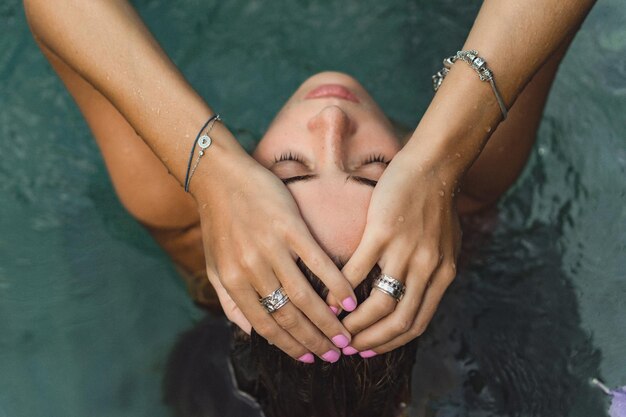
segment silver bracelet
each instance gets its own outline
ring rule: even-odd
[[[185,192],[189,192],[189,185],[192,177],[196,170],[205,151],[212,143],[212,138],[208,135],[217,121],[222,121],[218,113],[209,118],[200,130],[193,144],[189,157],[184,186]],[[195,163],[192,168],[192,162],[196,147],[197,145],[200,149]],[[202,133],[206,128],[206,131],[203,135]]]
[[[503,120],[507,118],[508,111],[504,102],[496,86],[492,71],[487,67],[487,63],[483,58],[479,56],[477,50],[471,50],[467,51],[458,51],[455,56],[451,56],[443,60],[444,67],[434,75],[432,77],[434,91],[436,92],[441,85],[445,77],[448,73],[451,67],[457,60],[461,60],[469,64],[478,74],[481,81],[489,81],[503,116]]]

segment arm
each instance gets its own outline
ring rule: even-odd
[[[354,285],[360,281],[377,261],[384,272],[404,282],[407,288],[405,298],[396,305],[392,298],[375,290],[359,309],[344,320],[346,327],[354,334],[353,347],[361,351],[370,349],[377,353],[389,351],[420,335],[427,327],[443,294],[456,275],[456,263],[461,237],[456,205],[460,189],[465,183],[480,192],[478,200],[493,202],[493,194],[502,192],[502,184],[508,185],[512,179],[491,182],[497,186],[487,191],[476,184],[480,172],[494,174],[493,169],[506,163],[506,153],[497,157],[491,152],[483,158],[478,158],[503,117],[489,83],[480,81],[471,67],[463,62],[456,62],[453,66],[406,146],[393,160],[381,178],[373,194],[363,239],[349,263],[344,268],[344,274]],[[558,0],[526,1],[509,1],[487,0],[483,4],[463,49],[477,49],[494,73],[494,78],[511,114],[498,133],[511,130],[507,125],[511,126],[530,116],[512,106],[533,77],[555,53],[559,47],[565,47],[594,3],[590,0],[564,3]],[[549,87],[551,77],[542,77],[534,84]],[[509,147],[523,153],[527,150],[506,142]],[[514,155],[513,159],[523,162],[526,156]],[[474,177],[465,177],[468,172]]]
[[[219,123],[211,133],[214,140],[193,178],[191,191],[198,207],[209,277],[223,300],[224,288],[258,332],[296,359],[310,351],[320,356],[335,348],[329,339],[339,334],[350,335],[310,286],[297,267],[294,259],[301,257],[339,297],[354,297],[352,290],[333,263],[317,245],[300,217],[296,204],[282,183],[245,153],[228,129]],[[213,111],[192,88],[158,45],[131,6],[124,0],[90,1],[69,0],[54,2],[43,0],[24,0],[26,14],[36,40],[74,96],[84,114],[89,106],[104,108],[131,127],[150,148],[179,183],[183,182],[190,148],[198,129]],[[272,316],[266,313],[258,302],[258,294],[267,295],[281,284],[292,297],[293,301]],[[138,154],[133,163],[141,164]],[[250,240],[250,235],[264,237]],[[93,88],[93,94],[82,94]]]

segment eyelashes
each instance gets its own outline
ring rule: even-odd
[[[281,155],[276,155],[274,158],[274,162],[277,163],[283,161],[289,160],[294,161],[301,163],[303,163],[303,159],[300,154],[292,153],[290,150],[289,152],[280,154]]]
[[[274,157],[274,162],[277,163],[283,161],[295,161],[300,163],[304,163],[304,158],[299,154],[290,151],[281,154]],[[365,165],[375,163],[382,163],[386,165],[390,164],[390,160],[387,160],[384,155],[379,153],[380,154],[370,154],[363,160],[361,165]]]
[[[388,165],[390,161],[385,158],[383,154],[372,154],[367,157],[363,163],[363,165],[369,164],[372,163],[382,163],[386,165]]]

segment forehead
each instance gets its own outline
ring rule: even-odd
[[[303,218],[313,236],[320,245],[330,256],[341,259],[348,259],[359,244],[365,226],[367,211],[373,188],[369,186],[348,181],[343,176],[336,176],[329,178],[321,177],[313,180],[291,184],[288,187],[294,198],[299,208]]]

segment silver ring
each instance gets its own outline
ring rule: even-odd
[[[394,298],[398,302],[402,299],[405,293],[406,288],[404,284],[398,280],[386,274],[382,273],[374,280],[373,288],[377,289],[382,292]]]
[[[282,286],[277,289],[267,296],[259,299],[259,301],[266,311],[271,314],[279,309],[285,305],[289,302],[289,298]]]

